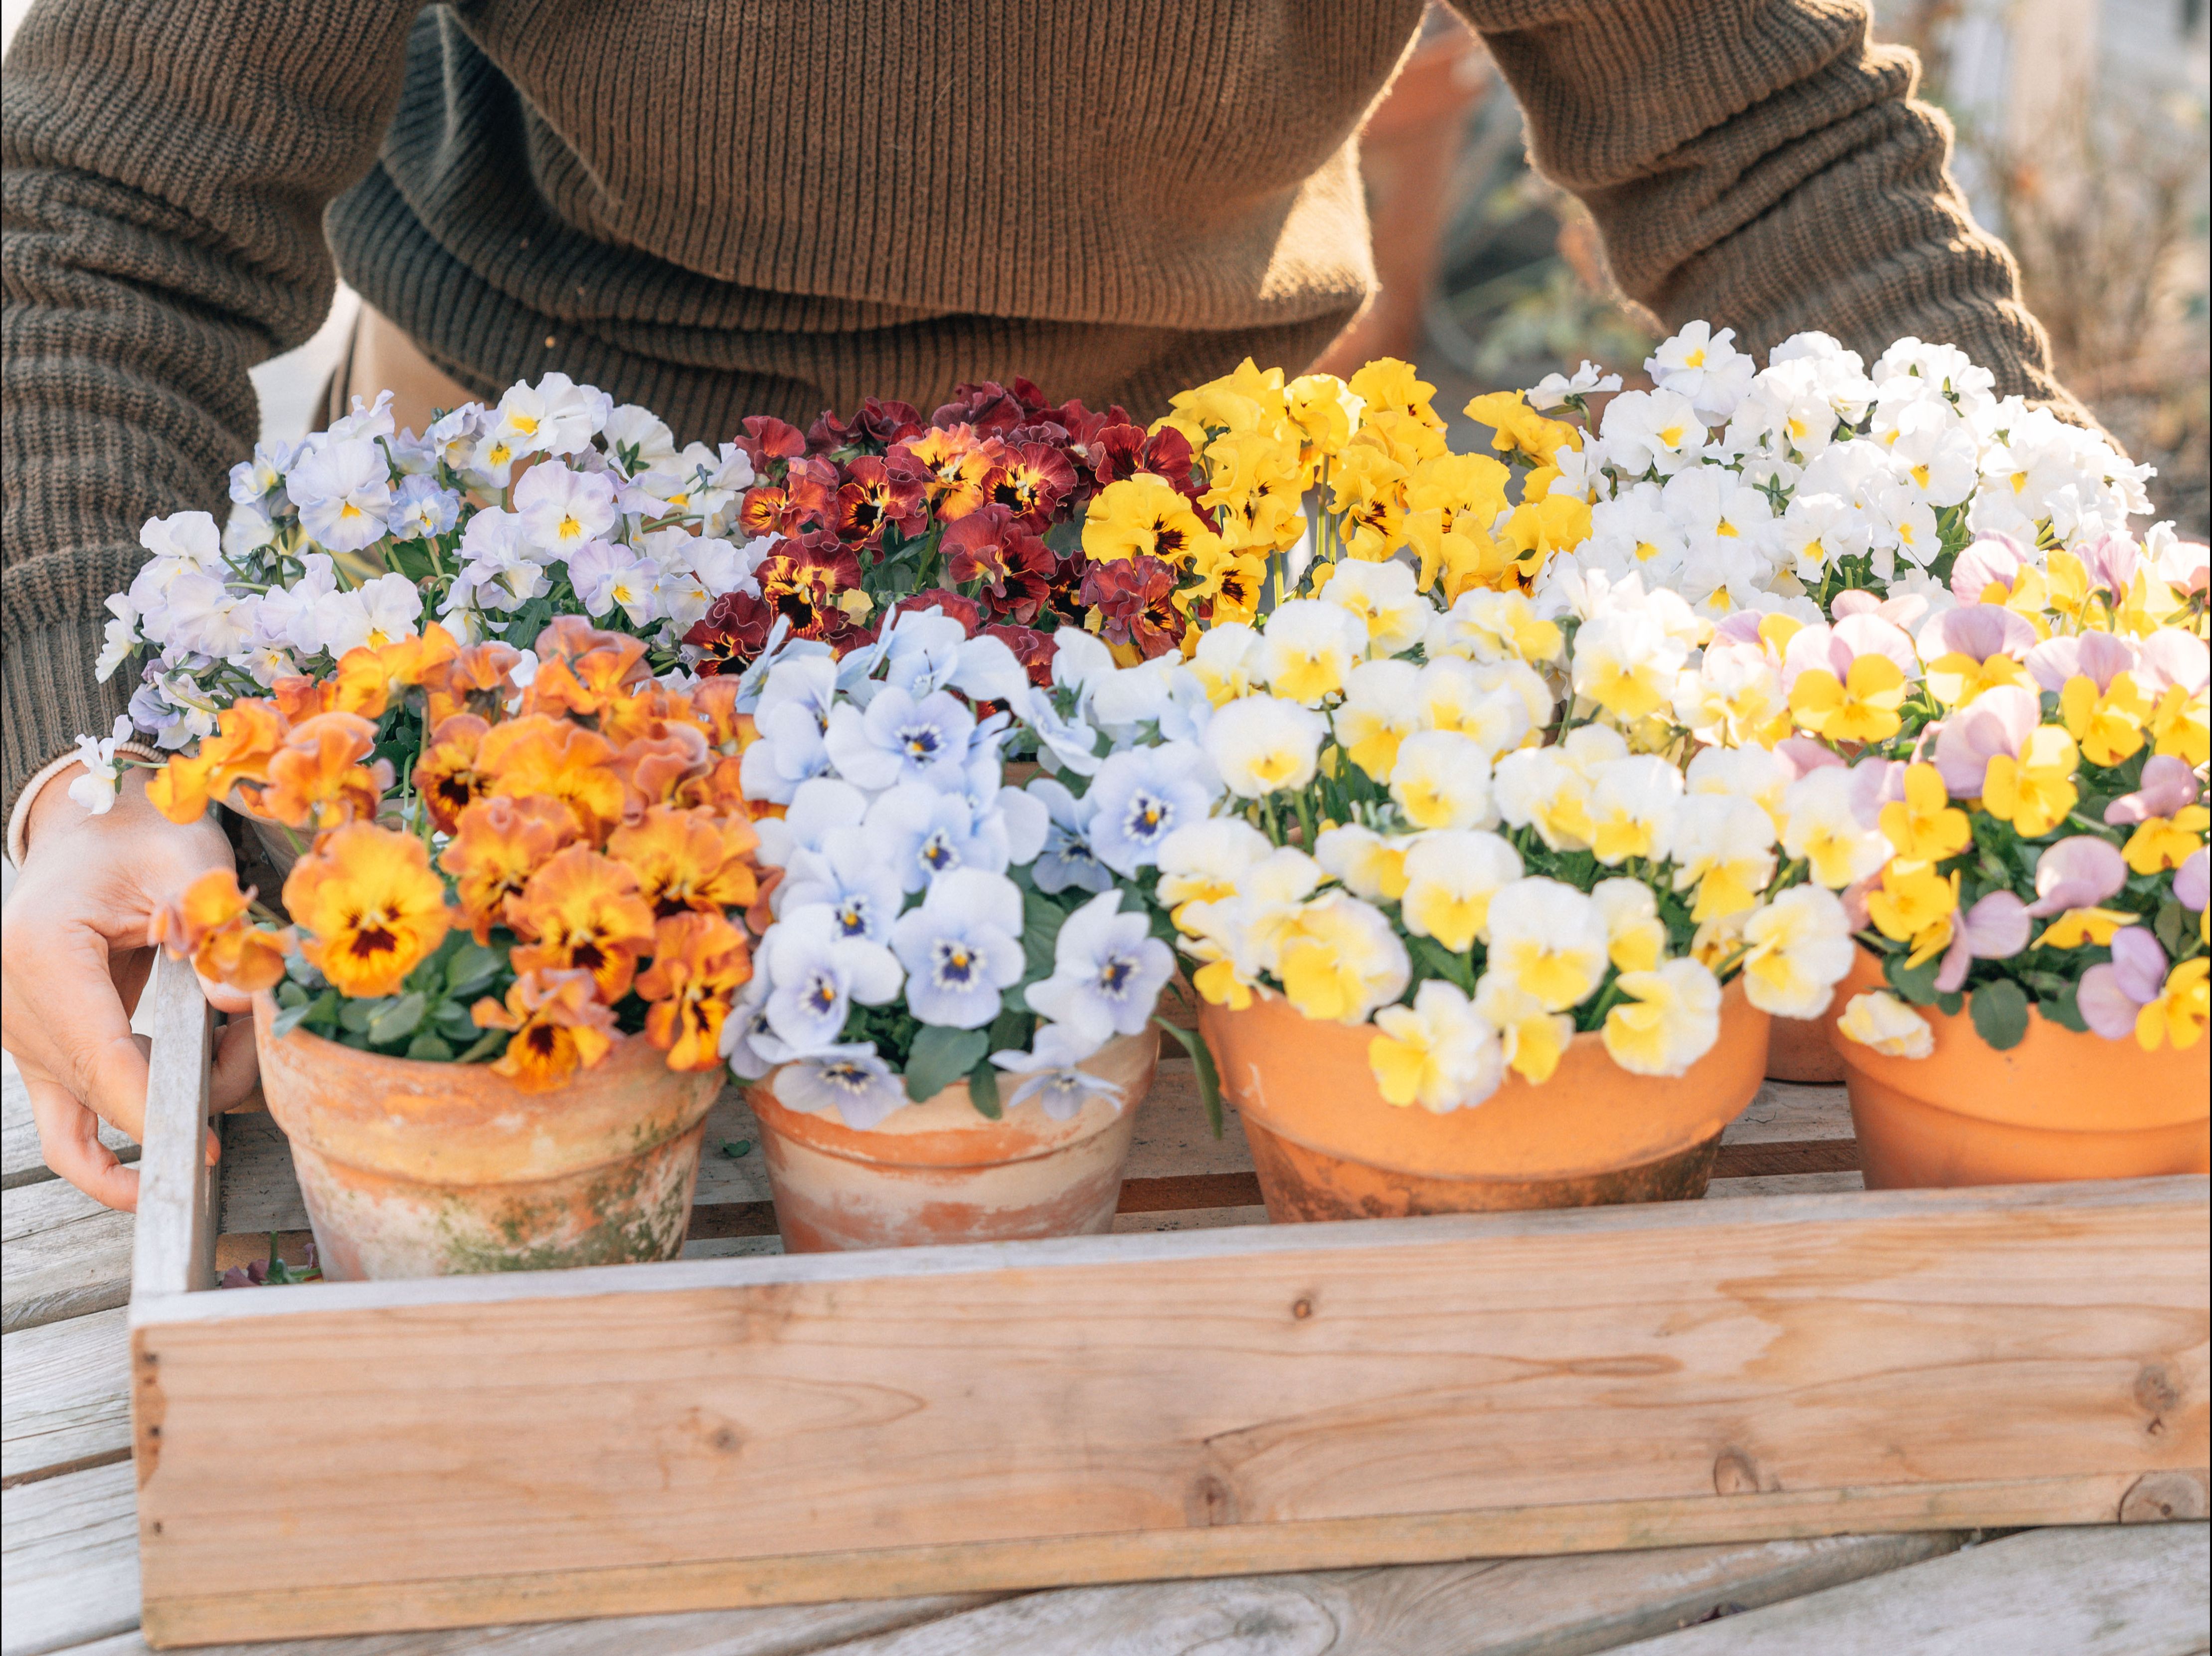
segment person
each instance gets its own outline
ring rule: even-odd
[[[1254,358],[1300,370],[1355,317],[1372,287],[1356,132],[1418,32],[1422,0],[1189,0],[1180,5],[1071,0],[550,7],[510,0],[36,0],[20,27],[0,103],[6,177],[4,810],[21,883],[6,912],[0,1028],[23,1069],[49,1166],[105,1203],[131,1206],[135,1176],[100,1144],[99,1122],[137,1132],[146,1064],[127,1027],[151,905],[232,853],[220,830],[167,824],[133,784],[112,814],[94,818],[68,797],[73,737],[107,731],[131,687],[93,679],[106,597],[129,584],[144,519],[222,503],[226,469],[251,449],[258,418],[247,368],[311,335],[331,305],[335,266],[366,301],[356,374],[383,355],[483,397],[555,368],[655,409],[683,440],[724,439],[751,413],[804,422],[872,394],[932,406],[958,381],[1027,376],[1052,393],[1157,416],[1172,391]],[[1960,344],[2013,392],[2073,415],[2003,246],[1977,227],[1947,171],[1950,131],[1914,98],[1912,55],[1870,43],[1865,9],[1826,0],[1457,0],[1525,110],[1533,161],[1590,208],[1621,288],[1665,319],[1717,318],[1754,350],[1815,326],[1870,356],[1904,335]],[[217,1101],[252,1085],[244,1024],[221,1047]]]

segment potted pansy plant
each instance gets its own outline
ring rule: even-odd
[[[2002,537],[1978,541],[1959,558],[1945,604],[1917,620],[1892,601],[1789,638],[1778,662],[1797,737],[1880,844],[1881,858],[1845,890],[1859,950],[1834,1026],[1869,1185],[1939,1185],[2206,1171],[2208,1137],[2207,762],[2206,561],[2203,547],[2170,543],[2156,555],[2115,533],[2075,554],[2056,549],[2034,560]]]
[[[463,646],[442,629],[345,653],[328,679],[278,678],[269,698],[237,697],[192,754],[172,758],[149,785],[149,797],[179,822],[227,801],[289,836],[299,854],[283,885],[283,915],[263,907],[228,869],[203,877],[155,919],[155,938],[210,977],[252,991],[263,1090],[289,1146],[327,1277],[404,1277],[673,1258],[684,1241],[706,1114],[723,1083],[722,1028],[752,969],[745,912],[757,900],[754,827],[739,792],[739,679],[663,683],[648,675],[641,641],[564,617],[537,635],[530,682],[516,682],[522,652],[496,640]],[[400,728],[411,735],[401,765],[382,755]]]
[[[1114,1215],[1137,1106],[1149,1088],[1159,1046],[1155,1005],[1175,967],[1144,901],[1161,845],[1183,822],[1203,820],[1219,791],[1194,720],[1211,709],[1188,672],[1163,663],[1120,670],[1104,645],[1079,630],[1060,634],[1048,687],[1035,688],[1003,640],[978,637],[933,609],[896,615],[875,646],[836,660],[800,640],[768,658],[741,780],[757,810],[773,917],[726,1042],[732,1067],[749,1078],[785,1246],[809,1250],[1029,1237],[1104,1230]],[[1014,786],[1001,756],[1018,731],[1035,743],[1046,771]]]

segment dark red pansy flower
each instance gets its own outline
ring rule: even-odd
[[[921,533],[927,522],[923,484],[909,473],[894,472],[882,458],[863,454],[849,462],[843,470],[844,482],[838,489],[833,522],[838,537],[848,545],[872,549],[879,544],[886,525],[894,525],[909,537]]]
[[[773,461],[794,459],[807,452],[806,437],[798,428],[779,419],[758,416],[744,418],[742,434],[734,443],[750,457],[757,472],[767,474]]]
[[[1009,446],[983,484],[988,499],[1008,509],[1018,520],[1040,530],[1049,522],[1057,506],[1075,488],[1074,468],[1057,448],[1034,442],[1016,446]]]
[[[1147,659],[1179,646],[1187,620],[1172,604],[1176,575],[1170,565],[1147,555],[1109,562],[1092,563],[1086,567],[1080,597],[1100,613],[1099,634],[1109,644],[1134,646]]]
[[[940,609],[948,617],[959,622],[969,637],[976,636],[985,625],[984,610],[976,599],[942,588],[929,588],[900,598],[893,607],[893,614]]]
[[[1048,688],[1051,683],[1051,666],[1058,645],[1053,634],[1023,626],[996,623],[982,628],[981,635],[996,637],[1007,645],[1035,687]]]

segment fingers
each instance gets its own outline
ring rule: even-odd
[[[139,1175],[99,1140],[99,1119],[62,1086],[26,1071],[23,1076],[46,1166],[63,1179],[103,1205],[125,1211],[136,1211]]]
[[[258,1083],[258,1065],[253,1024],[250,1018],[232,1022],[220,1033],[212,1066],[210,1096],[212,1108],[219,1113],[243,1101],[252,1095]]]
[[[254,999],[251,992],[210,979],[197,973],[195,974],[205,998],[216,1010],[233,1015],[251,1014]]]
[[[142,1137],[147,1068],[109,972],[106,940],[87,925],[64,919],[18,945],[18,935],[10,928],[5,963],[7,1043],[28,1074],[36,1071],[136,1139]]]

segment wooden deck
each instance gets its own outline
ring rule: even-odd
[[[955,1597],[847,1603],[224,1647],[300,1656],[592,1656],[664,1652],[672,1656],[1139,1656],[1204,1650],[1209,1656],[1534,1655],[1629,1649],[1645,1656],[1721,1656],[1722,1652],[2125,1653],[2207,1652],[2208,1530],[2203,1522],[2013,1533],[1879,1535]],[[135,1482],[130,1460],[125,1325],[132,1227],[45,1174],[11,1070],[4,1119],[4,1623],[0,1656],[126,1656],[140,1651]],[[1207,1136],[1185,1065],[1168,1065],[1144,1111],[1117,1230],[1266,1222],[1241,1135]],[[1710,1198],[1858,1187],[1848,1114],[1837,1090],[1771,1085],[1729,1131]],[[270,1231],[297,1259],[306,1230],[283,1142],[264,1114],[226,1123],[221,1264],[265,1257]],[[713,1119],[688,1258],[776,1249],[757,1129],[734,1091]]]

